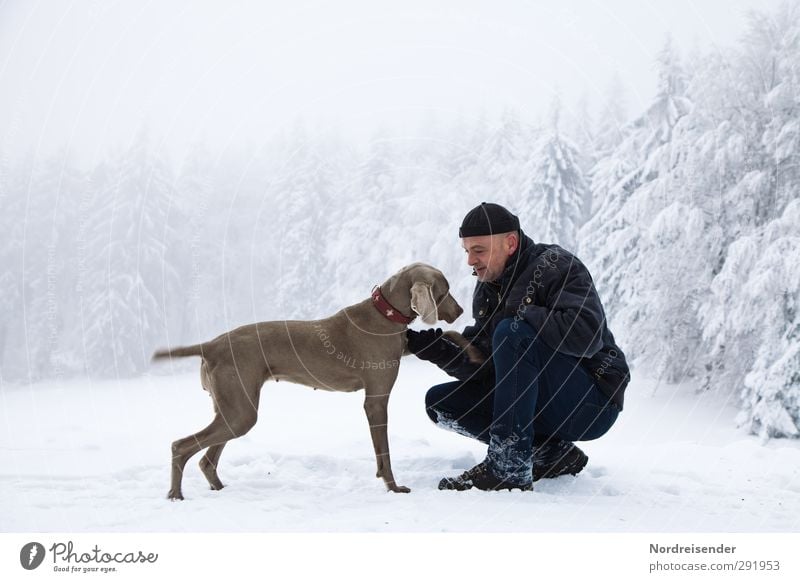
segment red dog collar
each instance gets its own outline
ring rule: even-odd
[[[408,317],[403,314],[388,302],[382,294],[379,286],[375,286],[372,293],[372,304],[383,316],[392,321],[406,325],[407,325],[413,321],[414,317]]]

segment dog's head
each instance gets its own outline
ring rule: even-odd
[[[422,321],[429,325],[434,325],[439,319],[452,324],[464,311],[449,292],[449,285],[442,272],[429,265],[422,263],[414,263],[402,269],[389,282],[390,291],[407,288],[409,293],[410,309],[422,318]]]

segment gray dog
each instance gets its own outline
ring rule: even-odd
[[[328,318],[314,321],[271,321],[242,326],[203,344],[157,351],[152,359],[201,355],[201,383],[213,398],[215,415],[210,425],[199,432],[172,443],[171,487],[167,498],[174,500],[183,499],[181,485],[184,467],[191,456],[208,448],[199,465],[213,491],[224,487],[216,473],[221,453],[228,441],[246,433],[255,425],[261,388],[266,380],[283,380],[326,390],[348,392],[365,389],[364,405],[377,461],[377,476],[383,479],[388,489],[395,492],[409,492],[408,488],[396,484],[391,468],[387,431],[387,408],[389,396],[398,374],[399,361],[405,350],[407,324],[418,314],[429,326],[441,319],[451,324],[464,312],[450,294],[448,283],[441,271],[421,263],[415,263],[402,269],[373,291],[372,297],[342,310]],[[464,346],[468,343],[455,332],[447,332]]]

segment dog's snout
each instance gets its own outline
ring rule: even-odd
[[[441,310],[441,314],[444,320],[448,323],[453,323],[459,317],[463,314],[463,310],[459,304],[452,297],[448,297],[446,309]]]

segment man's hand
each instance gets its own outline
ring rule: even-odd
[[[468,344],[466,339],[459,336],[464,341],[465,345],[461,345],[451,336],[439,329],[431,329],[418,332],[413,330],[406,330],[407,344],[408,350],[423,360],[429,361],[435,364],[448,374],[462,380],[473,378],[478,373],[491,371],[491,360],[487,361],[477,348]]]
[[[420,331],[419,332],[409,329],[406,331],[407,345],[409,352],[424,360],[430,360],[436,353],[436,343],[442,335],[442,330],[437,328]]]

